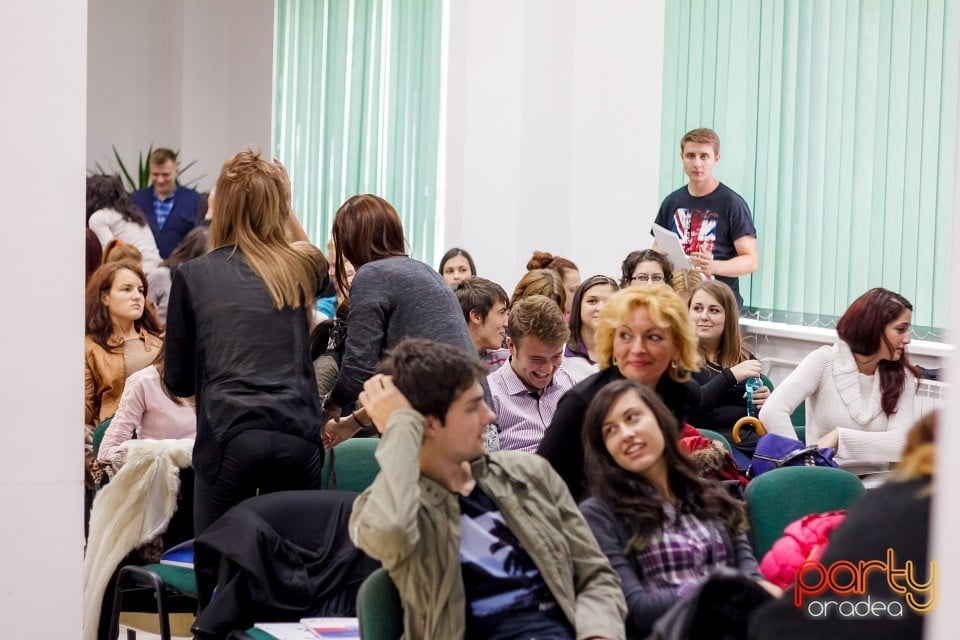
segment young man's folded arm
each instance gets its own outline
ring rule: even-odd
[[[422,415],[411,409],[400,409],[391,414],[388,425],[375,454],[380,466],[380,472],[372,484],[355,501],[349,525],[350,536],[355,545],[372,557],[379,559],[388,570],[412,553],[419,540],[418,516],[420,497],[419,479],[420,475],[419,454],[425,420]]]

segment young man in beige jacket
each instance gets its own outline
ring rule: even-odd
[[[454,347],[420,339],[409,339],[398,344],[380,366],[379,373],[366,382],[360,400],[383,436],[376,455],[382,469],[373,484],[356,501],[350,523],[350,536],[358,547],[381,561],[399,590],[404,609],[405,638],[454,640],[459,638],[623,640],[625,605],[618,578],[600,549],[561,479],[545,460],[533,454],[507,451],[484,454],[484,429],[495,417],[485,402],[480,382],[486,371],[478,361]]]

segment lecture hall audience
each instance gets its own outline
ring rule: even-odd
[[[332,222],[328,259],[307,238],[292,212],[289,179],[282,165],[245,150],[225,161],[210,202],[211,227],[193,229],[162,264],[151,228],[185,189],[176,184],[176,157],[150,158],[155,175],[148,217],[138,210],[115,176],[93,176],[87,181],[86,420],[88,437],[94,426],[113,415],[98,456],[104,464],[118,466],[126,439],[196,437],[194,530],[199,534],[236,503],[259,492],[320,488],[324,448],[384,428],[356,401],[378,366],[404,338],[423,338],[455,347],[477,372],[490,371],[470,421],[487,422],[482,442],[487,452],[500,448],[536,452],[554,468],[579,507],[619,580],[627,604],[626,637],[643,637],[669,608],[697,589],[717,566],[731,567],[762,584],[748,538],[743,503],[713,480],[704,480],[678,443],[700,426],[727,435],[746,410],[744,381],[761,374],[761,364],[741,338],[737,296],[728,286],[697,271],[674,271],[667,257],[651,248],[630,252],[620,266],[620,281],[598,274],[582,282],[574,261],[536,250],[509,298],[499,283],[479,277],[471,254],[456,246],[445,253],[437,270],[410,257],[400,218],[390,203],[374,195],[354,195],[342,204]],[[837,323],[837,342],[810,353],[772,394],[764,386],[751,397],[768,431],[796,438],[789,416],[802,401],[807,405],[807,442],[836,449],[840,466],[863,475],[888,469],[899,460],[914,416],[918,373],[907,357],[913,305],[897,293],[876,287],[855,300]],[[922,525],[928,516],[933,424],[928,419],[910,437],[899,481],[877,489]],[[846,558],[864,534],[879,546],[902,540],[876,520],[877,500],[870,494],[841,527],[824,557]],[[788,603],[784,599],[757,614],[752,637],[793,637],[786,631]],[[182,220],[163,234],[167,253],[173,237],[196,224],[192,202]],[[210,598],[215,567],[198,567],[202,607]],[[480,444],[470,441],[466,463],[481,464]],[[426,492],[450,501],[450,492],[427,482]],[[925,549],[914,544],[912,559],[925,563]],[[322,308],[319,324],[311,331],[313,310]],[[472,585],[470,597],[481,597],[484,585]],[[847,637],[867,637],[851,626]],[[521,509],[526,489],[517,488]]]

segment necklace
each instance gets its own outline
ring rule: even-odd
[[[722,367],[718,367],[714,365],[714,364],[710,362],[705,360],[704,363],[707,368],[711,371],[715,372],[716,373],[722,373],[723,369]]]

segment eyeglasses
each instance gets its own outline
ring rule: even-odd
[[[637,274],[630,278],[631,282],[648,283],[646,282],[660,283],[664,282],[664,276],[661,274]]]

